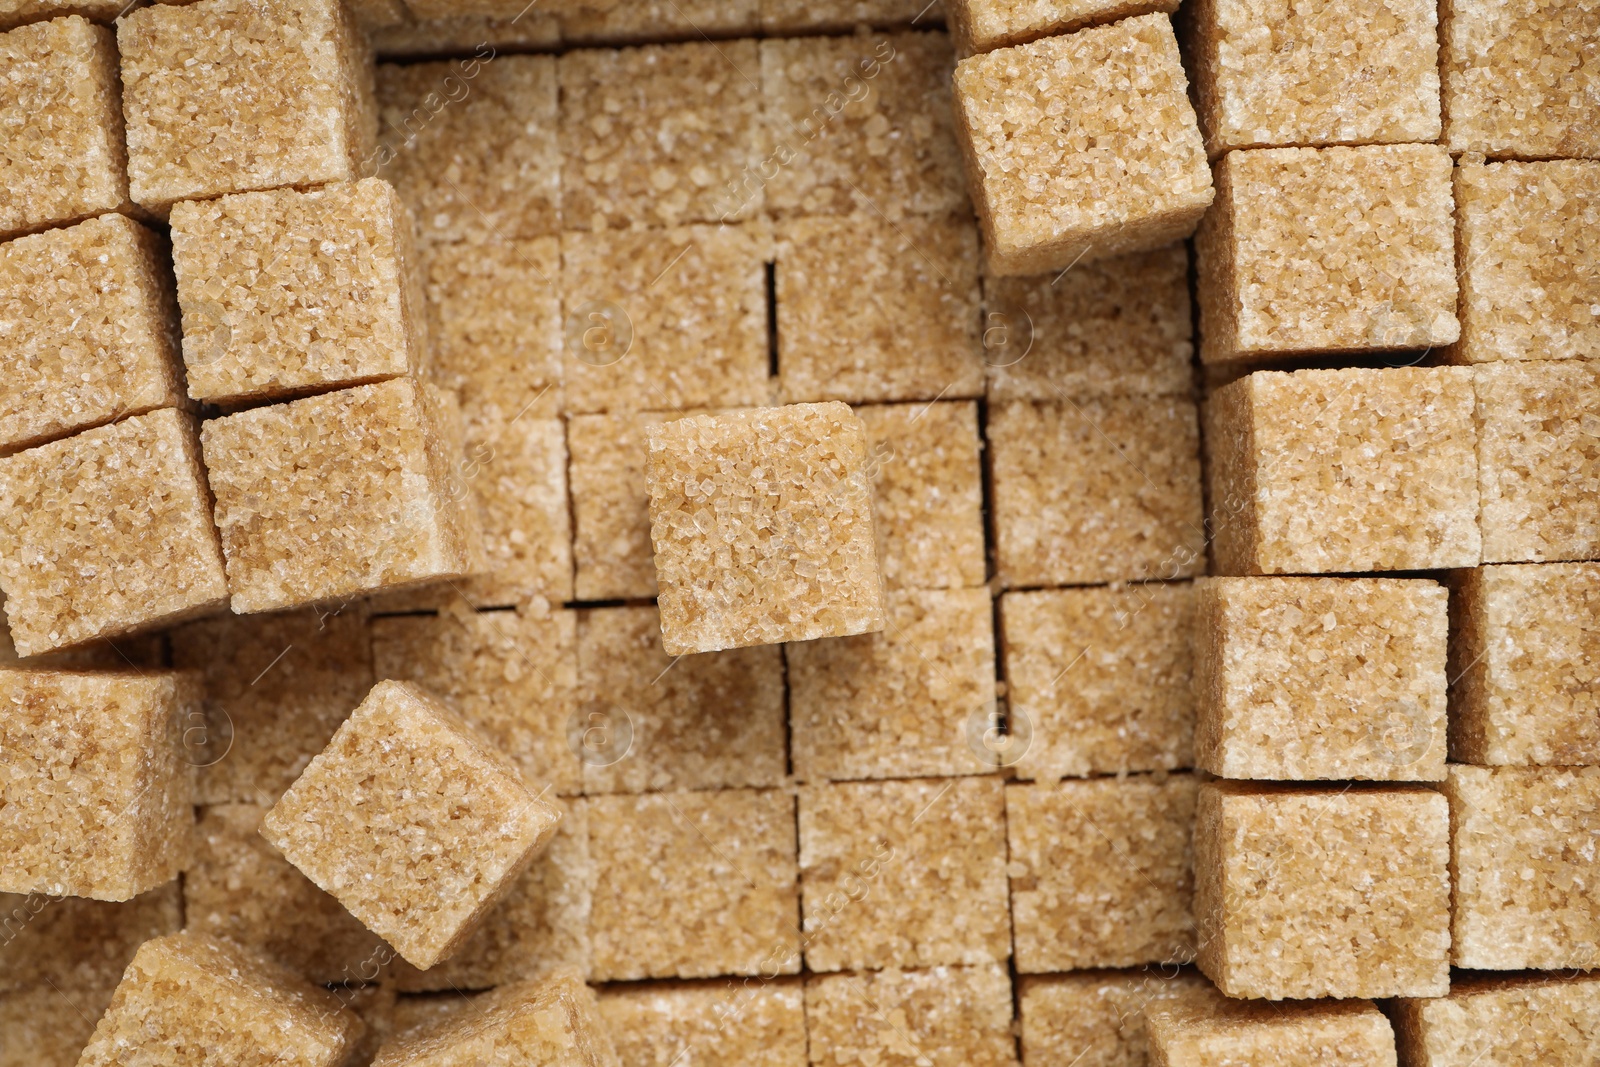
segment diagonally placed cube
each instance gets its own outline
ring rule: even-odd
[[[1064,269],[1079,261],[1154,248],[1190,235],[1215,196],[1170,17],[1158,13],[969,58],[957,65],[955,80],[957,131],[966,155],[969,183],[983,228],[990,270],[997,275],[1033,274]]]
[[[1289,1053],[1306,1063],[1336,1063],[1350,1067],[1395,1067],[1395,1033],[1387,1017],[1369,1000],[1353,1000],[1281,1005],[1235,1001],[1210,991],[1184,999],[1151,1005],[1145,1015],[1150,1067],[1208,1067],[1222,1063],[1234,1067],[1275,1067]]]
[[[1078,1062],[1078,1067],[1146,1067],[1146,1014],[1173,1000],[1187,1000],[1210,992],[1210,983],[1190,969],[1143,968],[1123,971],[1092,971],[1068,974],[1023,976],[1019,983],[1018,1009],[1023,1063],[1029,1065]]]
[[[1394,1015],[1399,1047],[1406,1067],[1509,1067],[1518,1063],[1592,1063],[1600,1053],[1600,976],[1590,974],[1456,977],[1446,998],[1398,1000]]]
[[[842,1067],[870,1063],[883,1067],[916,1067],[930,1064],[940,1067],[1016,1067],[1010,976],[1001,964],[807,976],[805,986],[806,1018],[811,1050],[810,1067]]]
[[[882,585],[872,520],[866,437],[861,421],[844,404],[833,402],[685,418],[648,429],[647,475],[664,647],[668,655],[878,631],[884,626]]]
[[[609,987],[599,992],[600,1015],[624,1064],[667,1065],[677,1060],[692,1061],[700,1067],[807,1067],[807,1039],[801,982],[792,978],[747,983],[655,983]]]
[[[1077,30],[1085,26],[1108,23],[1129,17],[1159,11],[1172,15],[1178,8],[1178,0],[946,0],[945,13],[960,54],[971,55]]]
[[[285,857],[414,965],[425,970],[450,955],[511,886],[555,830],[561,812],[537,796],[514,764],[480,737],[465,721],[414,685],[380,681],[263,821],[261,832]]]

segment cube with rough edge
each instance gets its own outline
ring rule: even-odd
[[[422,371],[426,365],[427,341],[411,216],[390,185],[376,178],[302,191],[290,188],[228,195],[215,200],[178,202],[171,209],[172,254],[183,317],[183,353],[189,396],[214,403],[237,404],[338,388]]]
[[[577,665],[575,613],[559,609],[543,611],[534,603],[519,611],[475,612],[457,600],[434,615],[411,615],[376,618],[371,623],[373,666],[377,677],[413,682],[442,697],[516,763],[529,780],[562,796],[580,792],[580,765],[566,735],[577,712]]]
[[[705,792],[664,792],[586,797],[595,885],[590,927],[593,949],[592,979],[597,982],[651,978],[794,974],[800,971],[801,936],[797,925],[798,899],[794,796],[787,792],[737,789]]]
[[[1175,243],[1154,250],[1080,264],[1064,274],[983,278],[983,347],[988,396],[991,401],[1080,399],[1113,395],[1179,395],[1192,389],[1193,326],[1188,281],[1189,256],[1185,244]]]
[[[969,725],[976,717],[986,728],[995,699],[995,645],[991,601],[987,588],[942,590],[891,590],[886,596],[886,627],[882,633],[791,644],[785,650],[789,691],[790,746],[794,775],[805,781],[972,775],[994,771],[994,759],[970,744]]]
[[[1452,579],[1450,677],[1450,755],[1458,762],[1480,765],[1600,766],[1600,563],[1555,563],[1487,566],[1459,572]]]
[[[579,685],[577,718],[567,737],[577,741],[586,794],[781,786],[785,778],[785,668],[782,648],[768,645],[674,659],[663,651],[658,611],[649,604],[584,610],[576,618]]]
[[[1196,725],[1195,764],[1212,774],[1231,779],[1440,781],[1445,777],[1448,590],[1430,579],[1271,577],[1203,578],[1198,584],[1195,660]]]
[[[205,423],[200,437],[224,551],[233,611],[244,614],[326,602],[420,582],[467,576],[481,561],[482,541],[476,512],[455,471],[461,457],[451,455],[437,395],[406,377],[244,411]]]
[[[614,986],[599,991],[599,1013],[624,1064],[665,1065],[691,1057],[700,1067],[807,1067],[807,1045],[802,984],[796,979],[780,979],[749,983],[672,983]]]
[[[1006,593],[999,599],[999,633],[1009,713],[1014,725],[1024,719],[1031,728],[1032,742],[1013,767],[1017,777],[1046,781],[1088,775],[1166,770],[1192,765],[1194,722],[1192,649],[1195,608],[1193,586],[1185,583],[1138,583],[1122,587],[1042,590]]]
[[[37,892],[25,894],[0,893],[0,927],[6,938],[0,945],[0,996],[36,988],[111,994],[138,946],[148,939],[176,932],[182,924],[182,891],[175,880],[124,902],[108,902],[76,897],[51,897]]]
[[[80,1067],[152,1067],[180,1062],[205,1067],[339,1067],[361,1035],[363,1024],[335,996],[252,951],[208,935],[186,932],[146,941],[137,951],[79,1062]]]
[[[813,973],[1005,962],[1011,951],[1006,906],[1006,855],[1003,784],[997,777],[829,783],[804,787],[799,796],[799,833],[805,961]]]
[[[64,229],[50,230],[0,244],[0,335],[9,350],[6,367],[0,375],[0,450],[28,447],[130,414],[182,405],[183,387],[178,368],[176,307],[171,296],[165,252],[153,232],[121,215],[109,214]]]
[[[786,402],[837,400],[856,402],[956,399],[981,395],[984,386],[980,347],[977,233],[970,219],[910,217],[893,223],[879,218],[807,217],[779,223],[776,268],[778,384]],[[852,264],[848,272],[838,269],[841,262]]]
[[[115,42],[112,32],[75,15],[19,27],[0,36],[0,80],[8,87],[0,114],[7,136],[0,150],[0,239],[130,207]]]
[[[987,432],[992,488],[996,567],[1000,581],[1008,587],[1095,584],[1121,580],[1172,579],[1192,576],[1205,570],[1205,543],[1199,449],[1199,419],[1194,402],[1185,396],[1006,402],[989,408]]]
[[[1202,996],[1212,988],[1205,979],[1188,969],[1144,968],[1133,970],[1023,976],[1019,983],[1019,1007],[1022,1060],[1025,1065],[1071,1064],[1076,1056],[1079,1067],[1147,1067],[1145,1015],[1168,1002]]]
[[[1130,17],[1159,11],[1171,14],[1178,10],[1178,0],[948,0],[946,16],[957,49],[963,56],[987,52]]]
[[[1530,974],[1509,976],[1457,976],[1447,997],[1401,1000],[1394,1004],[1394,1020],[1403,1061],[1409,1067],[1513,1067],[1517,1064],[1594,1062],[1600,1055],[1600,974]]]
[[[875,632],[884,627],[883,586],[874,531],[866,434],[861,420],[842,403],[831,402],[690,417],[648,427],[646,469],[664,648],[668,655]]]
[[[93,1034],[96,1022],[111,1000],[112,989],[60,992],[45,984],[11,993],[0,993],[0,1033],[4,1033],[4,1042],[0,1044],[0,1064],[4,1067],[75,1067],[83,1049]]]
[[[1263,361],[1332,352],[1357,353],[1442,347],[1459,338],[1451,159],[1443,148],[1432,145],[1379,145],[1362,147],[1286,148],[1230,152],[1217,165],[1217,200],[1196,236],[1202,362]]]
[[[133,11],[118,21],[123,110],[127,121],[129,187],[133,201],[163,216],[176,201],[253,190],[353,180],[367,175],[374,149],[377,119],[368,50],[361,32],[338,0],[204,0],[186,5],[158,4]]]
[[[1287,1005],[1231,1000],[1210,989],[1203,993],[1175,1001],[1149,1005],[1144,1016],[1150,1067],[1210,1067],[1221,1063],[1236,1067],[1273,1067],[1292,1055],[1298,1063],[1334,1063],[1356,1067],[1396,1067],[1395,1031],[1386,1015],[1369,1000],[1320,1001]]]
[[[425,970],[450,956],[503,896],[554,832],[562,813],[540,797],[514,763],[457,714],[415,685],[380,681],[263,820],[260,833],[292,863],[415,966]]]
[[[0,580],[11,637],[18,655],[31,656],[141,630],[151,629],[221,610],[226,604],[226,578],[191,417],[168,407],[87,431],[0,459]]]
[[[1478,467],[1484,563],[1600,559],[1600,365],[1589,361],[1537,362],[1517,361],[1472,367],[1476,398]]]
[[[1480,970],[1560,970],[1600,968],[1600,900],[1593,891],[1600,840],[1600,767],[1561,768],[1479,767],[1452,765],[1443,790],[1449,798],[1453,879],[1452,960],[1456,967]]]
[[[1196,926],[1190,912],[1194,883],[1192,837],[1197,783],[1192,775],[1180,774],[1160,777],[1116,778],[1006,786],[1006,807],[1012,922],[1018,972],[1032,973],[1151,964],[1174,966],[1194,959]]]
[[[1257,372],[1213,392],[1204,411],[1213,560],[1220,574],[1336,573],[1471,567],[1480,563],[1478,469],[1472,372],[1464,367],[1403,367]]]
[[[125,0],[3,0],[0,4],[0,30],[9,30],[23,25],[71,15],[79,15],[94,22],[109,23],[125,11]]]
[[[580,0],[567,0],[559,10],[563,43],[595,43],[611,45],[668,40],[692,40],[754,35],[760,28],[761,0]],[[502,11],[513,16],[525,8],[525,0],[509,0],[501,4]]]
[[[1213,157],[1237,148],[1435,142],[1441,137],[1437,7],[1431,0],[1353,0],[1289,6],[1275,0],[1198,0],[1185,10],[1197,104],[1206,145]]]
[[[1600,267],[1592,253],[1592,235],[1600,224],[1600,161],[1554,160],[1536,162],[1464,163],[1455,170],[1454,195],[1456,200],[1461,293],[1461,338],[1448,353],[1455,362],[1477,363],[1507,360],[1600,359]]]
[[[969,183],[983,228],[988,268],[997,276],[1057,272],[1078,262],[1154,248],[1191,235],[1215,193],[1170,18],[1162,12],[966,58],[955,69],[956,128],[965,153]]]
[[[811,1067],[848,1067],[866,1062],[888,1067],[1017,1067],[1015,1040],[1012,1031],[1013,1003],[1010,977],[1003,965],[990,963],[971,966],[943,966],[913,970],[893,969],[855,974],[809,975],[804,984]]]
[[[950,74],[954,59],[948,39],[941,33],[898,32],[870,35],[775,37],[761,41],[760,65],[767,135],[771,154],[729,181],[723,194],[728,212],[765,205],[778,218],[855,216],[874,225],[915,216],[938,217],[969,212],[951,110]]]
[[[1600,11],[1589,4],[1557,0],[1449,0],[1441,5],[1441,56],[1444,141],[1453,153],[1481,153],[1500,158],[1593,157],[1600,154],[1600,77],[1591,61],[1593,44],[1600,36]]]
[[[1448,990],[1451,941],[1451,843],[1454,821],[1444,797],[1430,788],[1406,785],[1297,787],[1277,784],[1211,781],[1201,787],[1194,826],[1196,918],[1199,968],[1229,997],[1264,1000],[1442,995]]]

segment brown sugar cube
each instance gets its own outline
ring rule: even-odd
[[[487,742],[457,714],[412,684],[381,680],[263,820],[260,833],[291,862],[414,965],[425,970],[451,955],[514,883],[554,831],[562,813],[536,794],[513,762]]]
[[[1220,574],[1320,573],[1476,567],[1480,559],[1476,442],[1471,372],[1463,368],[1400,367],[1254,373],[1213,392],[1205,410],[1213,559]]]
[[[745,169],[755,166],[766,154],[761,118],[758,45],[754,40],[693,42],[619,50],[582,50],[564,53],[558,61],[562,101],[560,116],[562,219],[568,229],[601,230],[640,224],[660,226],[736,221],[759,212],[762,206],[759,188],[749,202],[731,202],[726,188]]]
[[[1012,1026],[1011,979],[1002,965],[985,965],[808,976],[805,983],[806,1018],[809,1035],[811,1067],[847,1067],[871,1062],[882,1067],[1015,1067],[1017,1061]]]
[[[1505,1067],[1526,1063],[1584,1063],[1600,1055],[1600,975],[1457,976],[1446,998],[1402,1000],[1395,1004],[1395,1025],[1404,1063],[1418,1067]]]
[[[271,399],[374,381],[423,370],[427,350],[410,215],[389,184],[376,178],[305,191],[286,189],[236,194],[209,201],[177,203],[170,214],[178,299],[183,311],[183,352],[190,397],[225,404]]]
[[[176,932],[182,923],[182,893],[176,880],[124,902],[107,902],[76,897],[53,898],[39,893],[19,894],[0,893],[0,927],[6,939],[0,943],[0,996],[41,988],[110,996],[139,945],[151,938]],[[0,1064],[8,1064],[5,1045],[0,1045]],[[78,1047],[89,1038],[85,1031]]]
[[[799,218],[779,225],[776,274],[778,373],[780,390],[787,402],[842,400],[853,402],[949,399],[980,396],[984,388],[978,320],[977,234],[969,219],[947,218],[907,218],[894,223],[878,218]],[[838,270],[840,262],[852,263],[849,271]]]
[[[1559,160],[1527,163],[1509,162],[1486,165],[1465,163],[1454,171],[1461,292],[1461,341],[1448,353],[1459,363],[1479,363],[1506,360],[1594,359],[1600,357],[1600,270],[1591,253],[1591,236],[1600,222],[1600,161]]]
[[[767,308],[765,264],[773,258],[771,238],[764,223],[616,232],[568,232],[562,238],[562,300],[565,311],[563,360],[567,411],[577,413],[765,404],[770,398]]]
[[[134,11],[118,21],[123,110],[127,120],[129,186],[134,202],[163,215],[175,201],[253,190],[351,180],[364,177],[374,150],[376,119],[368,52],[360,30],[337,0],[205,0],[187,5],[157,4]]]
[[[1273,1067],[1290,1054],[1304,1062],[1334,1062],[1351,1067],[1395,1067],[1395,1034],[1388,1018],[1369,1000],[1323,1002],[1286,1005],[1232,1001],[1212,990],[1178,1000],[1149,1006],[1145,1018],[1149,1063],[1154,1067],[1205,1067],[1224,1063],[1234,1067]]]
[[[1228,153],[1217,165],[1217,201],[1196,236],[1202,362],[1267,360],[1330,352],[1357,353],[1446,346],[1459,338],[1450,156],[1443,148],[1429,144],[1355,147],[1263,149]]]
[[[1236,779],[1440,781],[1445,777],[1446,729],[1447,589],[1434,581],[1375,578],[1274,577],[1204,578],[1198,585],[1198,624],[1195,629],[1196,765],[1221,777]]]
[[[912,26],[933,27],[940,22],[942,4],[937,0],[931,3],[926,0],[761,0],[763,27],[767,34],[781,37],[807,31],[838,32],[853,31],[861,25],[880,27]]]
[[[984,276],[983,350],[989,400],[1058,400],[1120,395],[1181,395],[1192,388],[1193,330],[1188,282],[1188,251],[1181,242],[1153,250],[1080,264],[1065,273],[1013,278]]]
[[[1034,785],[1013,785],[1006,787],[1006,822],[1009,841],[1012,921],[1018,972],[1036,973],[1095,967],[1126,967],[1149,963],[1178,964],[1194,959],[1196,927],[1190,913],[1194,884],[1191,830],[1194,821],[1196,782],[1187,774],[1149,778],[1113,778]]]
[[[1190,236],[1215,195],[1170,18],[1162,12],[964,59],[955,70],[957,131],[966,155],[969,182],[983,227],[989,270],[998,275],[1023,275],[1062,270],[1077,262],[1154,248]]]
[[[1449,799],[1451,830],[1451,871],[1453,880],[1452,961],[1457,967],[1488,970],[1543,969],[1586,969],[1600,966],[1600,904],[1592,890],[1596,869],[1595,847],[1600,837],[1600,768],[1483,768],[1452,765],[1443,790]]]
[[[759,31],[761,0],[562,0],[558,7],[563,39],[567,43],[610,44],[687,39],[691,40],[753,35]],[[502,6],[509,15],[525,8],[526,0],[511,0]]]
[[[551,49],[560,45],[559,16],[550,3],[541,3],[523,13],[521,17],[499,18],[478,14],[423,17],[369,30],[369,37],[379,60],[435,57],[441,55],[470,55],[478,61],[477,71],[486,58],[510,58],[519,49]],[[413,15],[419,7],[432,12],[442,10],[441,6],[424,2],[404,5]],[[453,13],[458,7],[450,0],[441,0]]]
[[[1178,0],[948,0],[947,17],[957,49],[964,56],[1029,42],[1095,25],[1158,11],[1173,14],[1178,8]]]
[[[1082,401],[1010,402],[990,407],[987,432],[993,487],[996,564],[1000,580],[1009,587],[1088,584],[1129,579],[1172,579],[1201,573],[1205,568],[1198,417],[1194,403],[1186,397],[1109,397]]]
[[[805,787],[800,794],[799,827],[805,960],[812,972],[1003,962],[1011,952],[1006,924],[1003,784],[996,777],[827,784]]]
[[[1023,977],[1018,985],[1022,1062],[1030,1067],[1077,1062],[1077,1067],[1147,1067],[1146,1052],[1145,1014],[1170,1001],[1201,996],[1211,988],[1204,978],[1188,970],[1148,969]]]
[[[0,30],[9,30],[23,25],[71,15],[79,15],[94,22],[111,23],[126,10],[126,0],[0,0]]]
[[[664,648],[668,655],[873,632],[884,627],[882,582],[874,536],[865,431],[859,417],[837,402],[691,417],[650,427],[647,432],[647,474]]]
[[[969,745],[969,723],[993,706],[995,695],[995,652],[991,601],[988,589],[894,590],[886,594],[885,630],[880,633],[791,644],[786,651],[793,772],[804,781],[970,775],[994,770],[993,758]]]
[[[1594,42],[1600,34],[1600,13],[1588,5],[1556,0],[1451,0],[1441,6],[1441,56],[1444,141],[1453,153],[1483,153],[1497,157],[1592,157],[1600,153],[1600,78],[1588,60]]]
[[[886,219],[902,220],[904,216],[965,216],[969,211],[952,117],[950,79],[954,58],[948,38],[942,33],[904,32],[864,36],[771,38],[761,42],[760,66],[770,155],[730,177],[722,196],[729,212],[766,207],[777,217],[858,215],[876,230]],[[807,3],[807,18],[827,23],[826,4]],[[909,21],[857,17],[837,27],[847,31],[864,21]],[[874,0],[878,7],[906,0]]]
[[[1194,628],[1194,592],[1191,583],[1150,583],[1122,587],[1007,592],[998,603],[1009,713],[1013,721],[1024,720],[1031,726],[1032,743],[1013,768],[1019,777],[1049,781],[1071,776],[1163,770],[1190,766],[1193,760],[1194,702],[1192,679],[1192,632]]]
[[[362,1024],[353,1014],[343,1011],[337,998],[251,951],[213,937],[186,932],[146,941],[136,953],[80,1061],[81,1067],[105,1067],[133,1063],[192,1063],[199,1067],[231,1065],[238,1067],[339,1067],[361,1034]]]
[[[1570,362],[1504,362],[1472,368],[1476,394],[1478,466],[1484,563],[1551,561],[1600,559],[1600,395],[1600,363]]]
[[[649,499],[645,468],[647,428],[679,417],[671,413],[622,412],[609,414],[572,416],[567,419],[575,566],[575,596],[582,601],[647,599],[655,597],[657,589],[650,530]]]
[[[0,450],[28,447],[124,416],[182,404],[183,387],[177,371],[176,319],[163,249],[151,231],[121,215],[112,214],[0,244],[0,333],[10,352],[0,380]]]
[[[1449,990],[1450,920],[1450,843],[1453,822],[1442,795],[1420,786],[1316,788],[1212,780],[1201,787],[1195,824],[1195,902],[1199,968],[1229,997],[1277,1000],[1288,998],[1438,996]]]
[[[600,1013],[623,1064],[642,1067],[664,1067],[681,1059],[701,1067],[807,1067],[807,1045],[802,987],[799,981],[779,979],[748,983],[667,983],[610,987],[599,991]]]
[[[96,1022],[111,1000],[111,989],[90,992],[58,991],[47,984],[12,993],[0,993],[0,1033],[5,1037],[0,1043],[0,1067],[75,1067],[83,1049],[93,1034]]]
[[[800,968],[794,797],[779,791],[732,790],[587,797],[595,887],[591,925],[594,981],[613,981],[646,978],[795,974]]]
[[[652,605],[587,610],[578,614],[577,638],[580,690],[576,728],[586,794],[779,786],[785,775],[785,708],[783,652],[776,644],[672,659],[663,650],[658,612]]]
[[[1458,762],[1482,765],[1600,765],[1600,564],[1590,563],[1485,566],[1460,573],[1452,584],[1450,754]]]
[[[201,441],[225,554],[233,610],[241,614],[288,608],[437,579],[461,577],[472,571],[482,549],[477,517],[455,477],[436,396],[406,377],[242,412],[205,423]]]

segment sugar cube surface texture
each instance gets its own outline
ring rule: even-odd
[[[425,969],[449,956],[514,882],[557,827],[560,811],[538,797],[510,759],[487,743],[456,714],[415,686],[386,680],[376,686],[263,821],[262,834],[317,885],[334,896],[413,965]]]
[[[872,517],[866,436],[861,421],[845,405],[835,402],[686,418],[648,429],[647,475],[664,647],[669,655],[872,632],[883,628],[883,591]]]
[[[1190,969],[1144,968],[1122,971],[1093,971],[1074,974],[1023,976],[1019,983],[1022,1060],[1026,1064],[1079,1062],[1079,1067],[1147,1067],[1146,1016],[1167,1002],[1205,995],[1211,988],[1208,982]]]
[[[807,1067],[807,1044],[801,982],[781,979],[743,985],[705,984],[658,984],[613,987],[600,992],[599,1009],[623,1064],[658,1065],[692,1057],[702,1067]]]
[[[191,417],[167,407],[0,459],[0,578],[12,640],[19,655],[29,656],[216,611],[226,604],[226,578]]]
[[[52,992],[104,992],[107,1002],[138,947],[149,939],[176,932],[182,924],[182,893],[176,880],[124,902],[107,902],[78,897],[50,897],[40,893],[0,895],[0,914],[9,938],[0,948],[0,995],[42,988]]]
[[[0,4],[0,29],[8,30],[25,24],[38,22],[71,14],[80,15],[89,20],[104,23],[113,21],[124,9],[124,4],[116,0],[3,0]]]
[[[1290,1006],[1232,1001],[1210,990],[1201,995],[1153,1005],[1145,1012],[1150,1067],[1210,1067],[1221,1063],[1234,1067],[1271,1067],[1289,1053],[1307,1063],[1329,1062],[1356,1067],[1393,1067],[1396,1063],[1395,1036],[1390,1022],[1372,1002],[1363,1000],[1324,1001]]]
[[[1077,261],[1152,248],[1189,236],[1214,197],[1212,181],[1169,16],[1157,13],[966,59],[958,65],[954,79],[957,121],[992,272],[1010,275],[1058,271]]]
[[[1421,1067],[1507,1067],[1523,1063],[1585,1063],[1600,1057],[1600,976],[1578,975],[1468,976],[1455,978],[1449,995],[1443,998],[1402,1000],[1395,1004],[1395,1023],[1399,1046],[1406,1064]]]
[[[1112,22],[1123,18],[1160,11],[1172,14],[1178,9],[1177,0],[950,0],[944,11],[957,47],[964,54],[975,54],[1076,30],[1088,25]]]
[[[807,977],[805,991],[812,1067],[842,1067],[871,1061],[886,1067],[1015,1067],[1017,1062],[1011,1026],[1012,1004],[1010,977],[1000,964],[899,970]]]

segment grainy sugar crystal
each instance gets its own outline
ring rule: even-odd
[[[1304,1062],[1334,1062],[1351,1067],[1395,1067],[1395,1034],[1388,1018],[1368,1000],[1323,1001],[1288,1005],[1242,1002],[1208,991],[1182,999],[1151,1005],[1145,1016],[1149,1061],[1152,1067],[1210,1067],[1221,1063],[1234,1067],[1274,1067],[1290,1054]]]
[[[26,24],[71,15],[79,15],[90,20],[105,23],[110,22],[126,11],[126,0],[0,0],[0,30],[8,30]]]
[[[798,980],[782,979],[743,983],[658,983],[609,987],[599,992],[600,1014],[623,1063],[664,1067],[679,1059],[692,1061],[699,1067],[807,1067],[807,1046],[802,987]]]
[[[151,938],[176,932],[182,923],[182,891],[174,880],[125,902],[108,902],[75,897],[52,898],[39,893],[21,894],[0,893],[0,927],[7,937],[0,945],[0,996],[41,988],[52,992],[102,994],[107,1001],[139,945]],[[15,1061],[0,1057],[8,1066]]]
[[[1600,1053],[1600,976],[1589,974],[1512,976],[1457,976],[1447,997],[1397,1001],[1394,1019],[1404,1063],[1418,1067],[1508,1067],[1528,1063],[1592,1063]]]
[[[1201,996],[1211,988],[1204,978],[1190,971],[1167,967],[1117,971],[1095,971],[1073,974],[1024,976],[1018,985],[1022,1056],[1024,1064],[1072,1063],[1077,1058],[1076,1067],[1147,1067],[1145,1015],[1169,1001]]]
[[[560,25],[551,5],[545,1],[526,11],[521,17],[498,18],[482,15],[456,15],[456,5],[450,0],[442,0],[451,9],[447,15],[421,17],[370,30],[369,35],[379,59],[423,58],[447,54],[472,55],[480,61],[491,56],[487,49],[495,49],[494,56],[509,58],[519,49],[553,48],[560,44]],[[438,10],[433,4],[405,5],[413,11],[419,6],[431,11]]]
[[[792,34],[807,31],[840,32],[853,30],[862,25],[878,27],[917,26],[925,27],[937,25],[941,18],[941,0],[806,0],[761,0],[762,24],[767,34]]]
[[[563,39],[569,43],[622,44],[636,41],[691,40],[753,35],[759,30],[762,0],[557,0],[550,6],[559,14]],[[512,17],[525,10],[526,0],[503,0],[497,6]]]
[[[811,1052],[810,1067],[846,1067],[866,1063],[888,1067],[1017,1067],[1013,1030],[1011,978],[1000,964],[808,976],[805,985],[806,1011]]]
[[[1178,0],[949,0],[946,14],[957,49],[964,55],[985,52],[1076,30],[1088,25],[1107,23],[1133,16],[1159,11],[1171,14],[1178,10]]]

